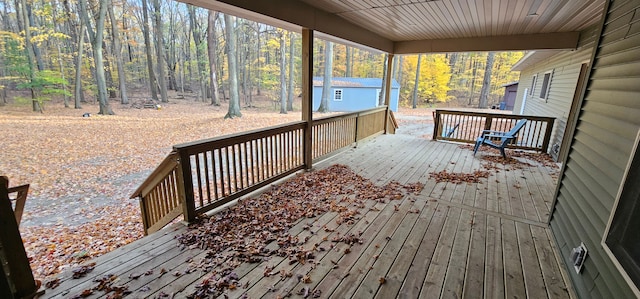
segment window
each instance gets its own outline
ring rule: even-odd
[[[550,87],[550,83],[552,72],[548,72],[544,74],[543,81],[540,93],[540,98],[545,99],[547,99]]]
[[[640,184],[637,183],[640,178],[640,149],[639,145],[640,135],[639,131],[631,157],[613,209],[612,216],[606,229],[603,241],[603,246],[623,275],[636,294],[640,294],[638,288],[640,285],[640,238],[637,237],[637,228],[640,227]]]
[[[335,89],[334,92],[334,101],[342,101],[343,91],[342,89]]]
[[[532,76],[532,81],[531,86],[529,90],[529,95],[533,95],[534,93],[535,88],[537,81],[537,74]]]

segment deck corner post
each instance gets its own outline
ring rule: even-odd
[[[440,110],[436,109],[433,114],[434,122],[434,128],[433,133],[432,140],[437,140],[441,133],[441,127],[442,125],[440,121]]]
[[[541,152],[543,153],[547,153],[550,141],[552,131],[554,126],[555,120],[555,118],[551,118],[547,121],[547,125],[545,135],[542,146]]]
[[[313,153],[312,155],[313,141],[312,135],[313,129],[313,100],[312,96],[313,84],[313,43],[314,35],[313,30],[304,27],[302,30],[302,119],[305,123],[303,138],[303,147],[304,167],[308,170],[312,169],[313,163]]]
[[[148,219],[146,204],[145,203],[144,198],[141,194],[138,198],[138,199],[140,206],[143,229],[144,236],[148,236],[148,228],[150,227]]]
[[[30,264],[28,259],[9,197],[8,179],[5,177],[0,177],[0,257],[2,277],[0,277],[0,297],[5,298],[31,298],[38,292]]]
[[[388,131],[390,112],[390,96],[391,92],[392,70],[394,54],[388,54],[386,64],[386,77],[384,78],[385,82],[384,81],[385,86],[384,103],[386,106],[384,117],[384,134],[388,134],[389,129]]]
[[[180,197],[182,201],[184,220],[187,222],[191,222],[195,220],[196,216],[195,206],[195,202],[192,177],[191,172],[191,166],[189,154],[184,151],[178,150],[179,158],[179,164],[181,168],[181,171],[177,171],[178,177],[177,179],[178,187],[181,196]]]

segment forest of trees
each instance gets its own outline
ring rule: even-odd
[[[35,111],[43,111],[48,100],[61,99],[65,107],[81,108],[84,102],[98,102],[101,114],[114,114],[110,102],[129,104],[132,99],[151,98],[160,102],[168,102],[170,93],[217,105],[229,100],[228,117],[241,117],[241,107],[251,107],[255,96],[261,96],[280,103],[281,113],[294,110],[293,102],[300,92],[300,34],[170,0],[55,0],[49,1],[10,0],[0,2],[0,105],[11,103],[29,103]],[[391,74],[401,85],[401,103],[414,106],[444,102],[477,107],[496,104],[503,91],[501,85],[518,80],[518,74],[510,71],[511,66],[523,56],[522,52],[492,52],[407,55],[395,56]],[[314,75],[323,77],[326,64],[333,66],[329,73],[335,77],[383,77],[386,55],[339,44],[317,40],[314,49]]]

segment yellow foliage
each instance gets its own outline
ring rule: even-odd
[[[418,83],[418,102],[445,102],[448,100],[447,93],[449,89],[448,83],[451,77],[451,73],[444,54],[430,54],[422,56],[421,66]],[[402,93],[405,100],[410,98],[413,92],[415,81],[418,58],[418,55],[406,56],[404,60],[403,71],[406,84],[402,87]]]

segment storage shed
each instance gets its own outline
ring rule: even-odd
[[[329,111],[336,112],[346,112],[355,111],[377,107],[379,97],[382,87],[382,78],[364,78],[342,77],[332,77],[331,92],[329,102]],[[313,111],[317,110],[320,105],[322,95],[323,77],[314,77],[313,82]],[[389,106],[392,111],[397,112],[398,108],[399,91],[400,85],[396,80],[392,80]]]

